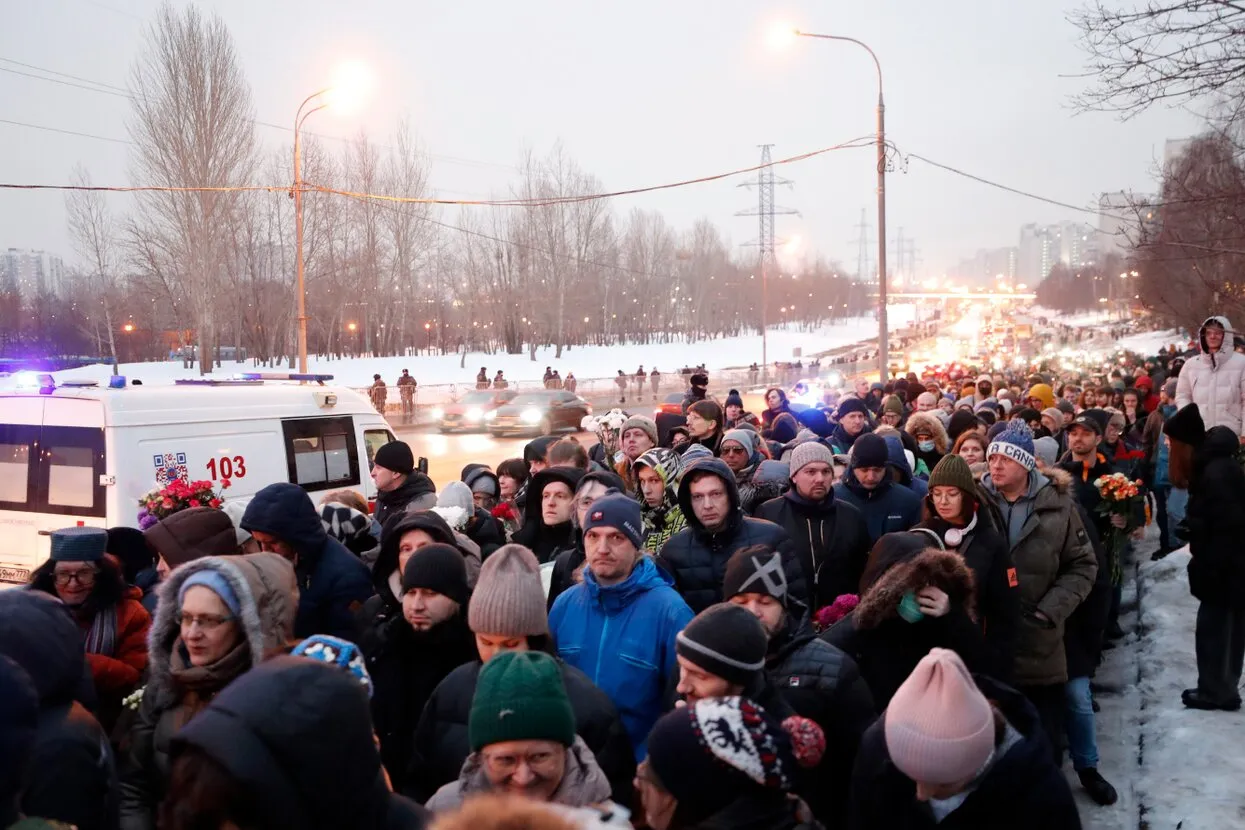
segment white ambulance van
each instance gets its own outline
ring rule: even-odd
[[[395,438],[387,423],[364,396],[350,389],[324,385],[333,376],[255,373],[228,380],[193,379],[162,386],[125,384],[125,378],[114,378],[107,388],[92,381],[55,384],[50,375],[15,376],[0,392],[0,582],[24,582],[49,553],[49,532],[67,526],[137,526],[139,497],[177,478],[231,483],[222,493],[226,500],[245,502],[266,484],[289,481],[300,485],[315,499],[317,491],[354,488],[371,501],[376,495],[369,468],[376,449]]]

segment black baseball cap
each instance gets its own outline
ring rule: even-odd
[[[1097,418],[1087,412],[1081,412],[1067,428],[1068,431],[1080,427],[1088,429],[1101,436],[1104,431],[1103,426]]]

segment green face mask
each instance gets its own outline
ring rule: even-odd
[[[901,618],[910,623],[916,623],[921,621],[925,616],[920,607],[914,592],[908,592],[903,595],[898,607],[898,612]]]

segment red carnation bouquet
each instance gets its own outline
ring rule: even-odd
[[[1141,481],[1133,481],[1120,472],[1095,479],[1094,485],[1102,499],[1094,510],[1099,515],[1108,517],[1119,515],[1125,518],[1126,524],[1125,528],[1110,527],[1105,542],[1111,555],[1112,584],[1119,585],[1122,581],[1121,553],[1135,527],[1134,517],[1139,507],[1144,504],[1143,485]]]
[[[162,519],[182,510],[197,507],[220,508],[224,498],[213,490],[213,482],[204,480],[189,482],[179,478],[163,488],[154,488],[138,499],[138,521],[140,529],[146,530]],[[229,480],[225,479],[221,484],[222,491],[230,486]]]
[[[506,538],[508,541],[519,528],[518,518],[512,502],[504,501],[497,504],[491,511],[491,515],[502,523]]]

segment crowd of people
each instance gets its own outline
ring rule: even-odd
[[[1182,698],[1191,709],[1236,710],[1245,636],[1245,564],[1235,548],[1245,528],[1245,477],[1238,456],[1245,413],[1245,357],[1225,348],[1227,320],[1208,318],[1195,351],[1113,363],[1100,377],[1040,366],[1033,372],[857,381],[830,406],[801,408],[775,387],[755,417],[733,391],[720,406],[692,376],[684,415],[661,421],[633,413],[590,451],[572,439],[536,438],[518,459],[466,466],[459,481],[433,483],[403,441],[378,448],[371,473],[380,494],[374,511],[352,490],[309,495],[295,484],[269,484],[243,507],[189,507],[145,530],[72,527],[51,534],[51,558],[33,574],[27,590],[0,592],[0,826],[198,830],[202,828],[718,828],[1079,828],[1081,819],[1063,768],[1065,752],[1089,798],[1108,807],[1118,795],[1099,769],[1091,679],[1103,651],[1120,638],[1119,595],[1130,546],[1153,516],[1162,535],[1156,557],[1188,542],[1191,590],[1199,600],[1196,683]],[[1118,471],[1139,494],[1114,510],[1101,482]]]

